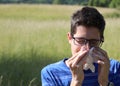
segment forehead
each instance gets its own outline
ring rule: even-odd
[[[81,26],[76,27],[76,34],[75,32],[74,37],[81,37],[89,39],[99,39],[100,37],[100,33],[98,29],[94,27],[87,27],[83,26],[79,25]]]

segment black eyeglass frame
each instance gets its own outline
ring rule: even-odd
[[[91,46],[90,42],[91,44],[91,40],[93,40],[99,43],[96,43],[97,45],[91,47],[101,47],[104,41],[99,39],[88,39],[77,37],[71,37],[75,40],[73,41],[74,43],[74,44],[78,46],[87,44],[88,42]],[[84,39],[85,41],[85,42],[80,44],[80,42],[79,45],[75,43],[77,42],[78,42],[76,39]],[[75,41],[76,41],[76,42],[75,42]]]

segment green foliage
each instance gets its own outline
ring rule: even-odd
[[[120,4],[120,0],[0,0],[0,3],[32,3],[30,4],[35,3],[39,4],[37,3],[48,4],[69,4],[82,5],[97,6],[102,7],[106,7],[119,8]]]
[[[94,6],[107,7],[118,8],[120,5],[120,0],[0,0],[0,3],[36,3],[51,4],[70,4],[85,5]]]
[[[60,1],[58,0],[53,0],[53,4],[60,4]]]
[[[118,8],[120,5],[120,0],[89,0],[88,3],[89,6],[94,6],[107,7]]]
[[[94,6],[107,7],[108,7],[110,0],[89,0],[89,4],[87,5]]]
[[[87,5],[88,0],[0,0],[0,3],[40,3],[53,4],[80,4],[85,5],[83,4]]]
[[[0,0],[0,3],[47,3],[51,4],[52,2],[52,0]]]
[[[109,3],[109,7],[118,8],[120,7],[120,0],[112,0],[110,4]]]
[[[88,4],[89,6],[93,6],[93,0],[89,0]]]
[[[53,4],[67,4],[67,0],[53,0]]]

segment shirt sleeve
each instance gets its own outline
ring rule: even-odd
[[[114,86],[120,86],[120,62],[115,60],[112,60],[110,64],[111,64],[111,66],[110,70],[112,71],[111,80],[113,83],[114,81]]]
[[[52,74],[51,74],[49,69],[47,68],[43,68],[41,72],[41,78],[42,86],[55,86],[55,85]]]

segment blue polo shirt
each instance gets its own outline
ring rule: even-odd
[[[67,66],[66,67],[65,60],[66,60],[68,59],[64,59],[64,60],[62,60],[56,63],[51,64],[47,66],[42,69],[41,74],[42,86],[70,86],[71,80],[72,78],[70,70]],[[120,86],[120,62],[119,62],[115,60],[111,59],[110,62],[110,66],[109,77],[109,81],[113,82],[115,86]],[[84,72],[85,76],[82,86],[99,86],[98,81],[98,64],[96,63],[94,63],[95,68],[95,72],[93,73],[92,74],[91,70],[85,70]]]

